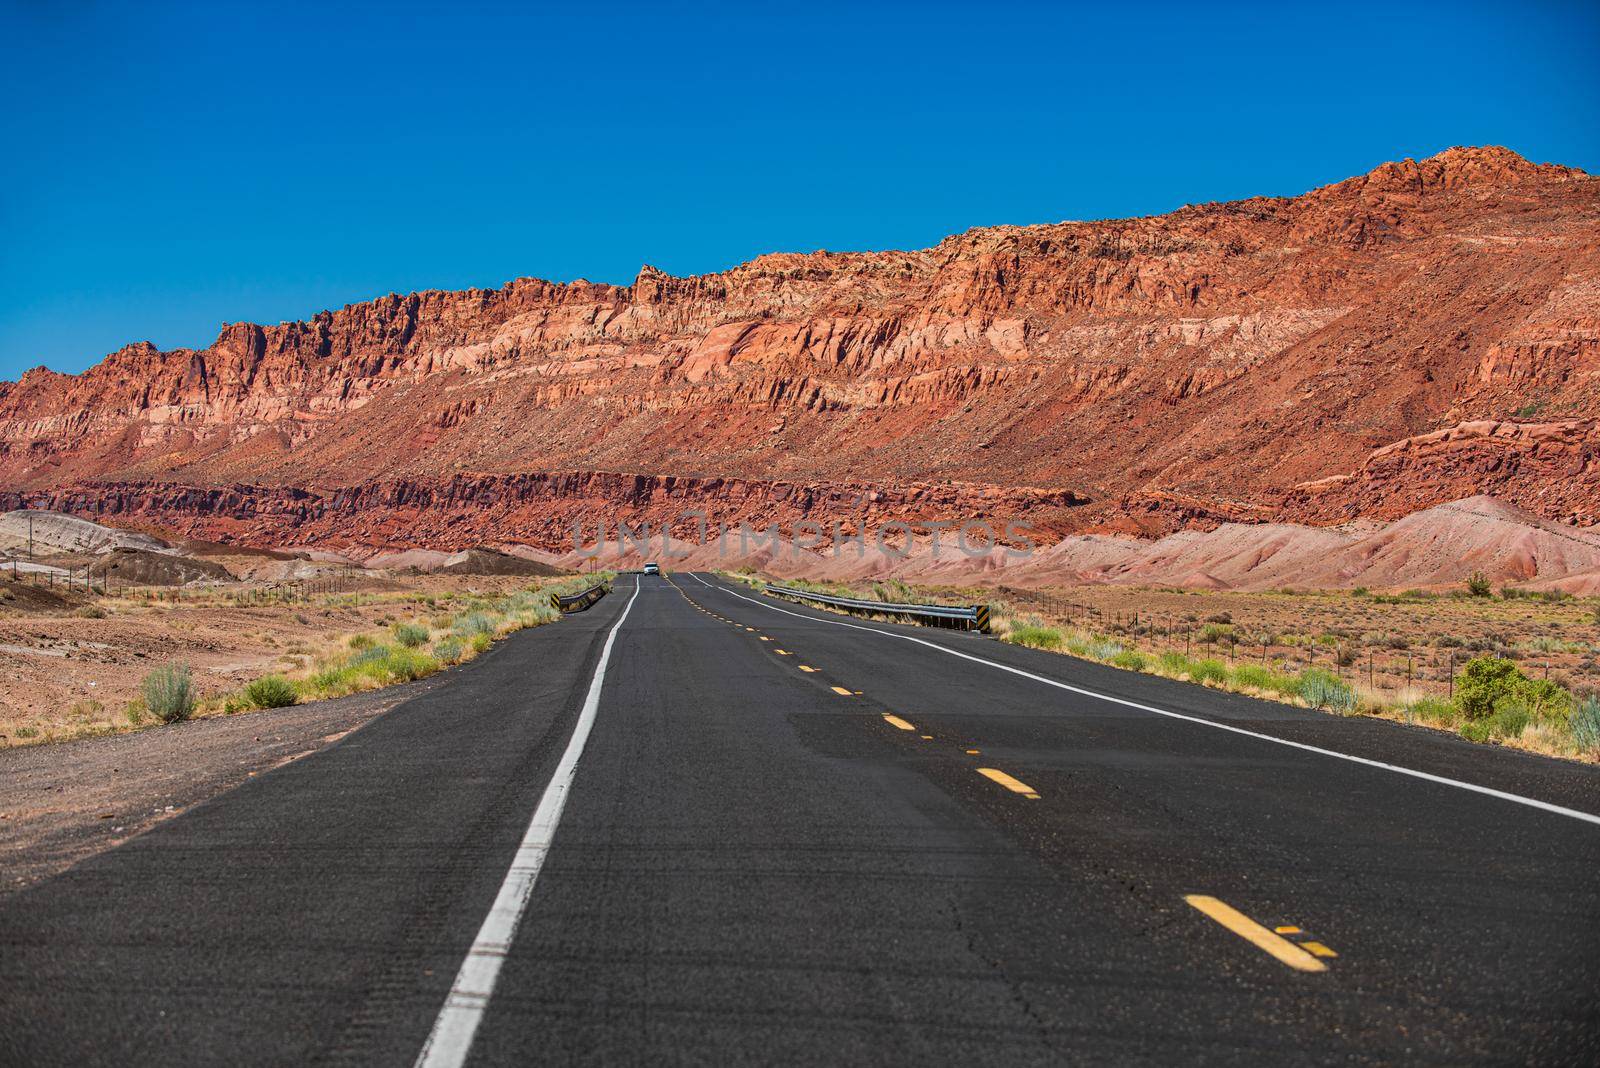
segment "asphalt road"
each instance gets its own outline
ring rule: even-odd
[[[1600,773],[1377,721],[1341,720],[956,634],[870,623],[767,600],[709,576],[629,577],[592,610],[519,635],[329,747],[250,781],[0,903],[0,1064],[414,1064],[426,1049],[430,1064],[981,1064],[1600,1063],[1600,822]]]

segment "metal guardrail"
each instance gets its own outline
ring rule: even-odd
[[[563,613],[577,612],[586,609],[594,604],[610,590],[607,584],[602,582],[578,593],[565,596],[552,592],[551,598],[552,606]]]
[[[918,605],[883,602],[833,596],[768,584],[763,591],[770,595],[813,602],[835,608],[904,618],[924,625],[943,626],[986,633],[990,632],[990,609],[988,605],[961,606],[933,605]]]

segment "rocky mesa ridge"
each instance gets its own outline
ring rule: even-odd
[[[1083,531],[1159,534],[1232,522],[1384,520],[1489,492],[1548,520],[1600,523],[1600,181],[1572,168],[1531,163],[1503,148],[1455,148],[1423,161],[1405,160],[1300,196],[1199,205],[1140,219],[972,229],[919,252],[772,254],[720,273],[679,279],[646,266],[631,286],[516,280],[499,289],[393,295],[277,326],[232,323],[200,351],[132,344],[76,377],[36,368],[0,391],[0,507],[36,503],[213,537],[290,544],[312,541],[453,548],[514,539],[559,548],[577,514],[659,519],[696,507],[720,521],[1017,518],[1055,535]]]

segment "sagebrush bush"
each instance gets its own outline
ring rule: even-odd
[[[298,692],[294,684],[281,675],[268,675],[253,681],[245,687],[244,695],[254,707],[265,709],[293,706],[298,699]]]
[[[376,641],[370,636],[365,634],[358,634],[352,636],[347,639],[346,644],[350,649],[359,651],[373,647]]]
[[[1299,695],[1309,707],[1347,714],[1355,708],[1356,700],[1354,691],[1340,679],[1325,670],[1313,668],[1301,673],[1298,682]]]
[[[440,662],[444,664],[455,664],[461,660],[465,647],[461,638],[456,636],[449,636],[435,643],[432,650],[432,655]]]
[[[1589,695],[1575,705],[1572,711],[1569,726],[1574,741],[1580,750],[1600,755],[1600,697]]]
[[[174,723],[186,720],[192,715],[195,704],[195,697],[191,670],[187,664],[169,664],[155,669],[146,675],[141,684],[141,690],[147,710],[165,723]]]
[[[1192,681],[1203,684],[1208,682],[1219,685],[1226,683],[1228,676],[1227,666],[1218,660],[1209,658],[1191,662],[1188,673]]]
[[[470,612],[458,618],[452,629],[460,636],[469,638],[479,635],[493,635],[498,628],[497,621],[484,612]]]
[[[1098,640],[1090,644],[1089,655],[1096,660],[1109,661],[1124,652],[1124,648],[1120,643],[1104,640]]]
[[[383,645],[375,645],[368,642],[350,661],[350,666],[359,668],[371,664],[381,664],[387,661],[392,651],[390,647]]]
[[[390,631],[396,643],[405,648],[416,648],[426,643],[430,636],[429,630],[426,626],[410,623],[401,623],[395,625]]]

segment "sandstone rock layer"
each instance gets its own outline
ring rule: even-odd
[[[198,536],[290,544],[318,541],[454,549],[512,540],[556,547],[581,513],[663,518],[696,507],[718,521],[1019,518],[1053,535],[1087,531],[1158,534],[1235,522],[1385,520],[1476,494],[1494,494],[1551,521],[1600,522],[1600,181],[1568,167],[1532,164],[1508,150],[1482,147],[1396,163],[1301,196],[1200,205],[1145,219],[974,229],[917,252],[771,254],[719,274],[676,279],[646,266],[631,286],[516,280],[499,289],[393,295],[277,326],[231,323],[201,351],[131,344],[77,377],[38,369],[0,387],[0,508],[38,503],[100,518],[120,516]]]

